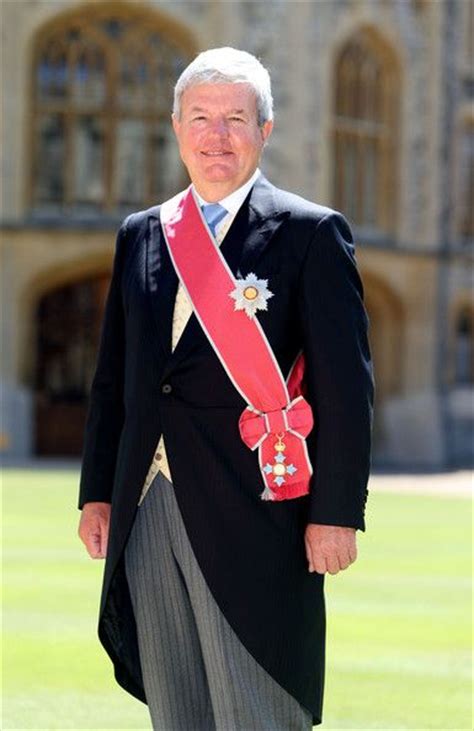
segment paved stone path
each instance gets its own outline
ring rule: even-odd
[[[460,470],[428,473],[415,471],[398,473],[374,469],[369,481],[369,490],[444,496],[471,497],[474,493],[474,471],[468,470]],[[1,466],[6,469],[59,470],[80,470],[80,461],[76,459],[33,458],[24,460],[1,460]]]
[[[442,497],[456,496],[461,497],[471,497],[474,492],[474,472],[469,470],[461,470],[449,472],[423,473],[404,473],[392,474],[374,472],[369,481],[369,490],[418,494],[435,495]]]

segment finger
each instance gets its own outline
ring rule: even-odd
[[[90,531],[85,542],[87,550],[91,558],[99,558],[101,553],[101,543],[100,530],[96,527]]]
[[[78,533],[81,540],[85,545],[88,551],[92,546],[92,545],[95,540],[95,536],[98,532],[98,526],[95,522],[87,521],[82,516],[79,526]]]
[[[308,540],[305,537],[305,548],[306,556],[308,563],[308,568],[309,572],[314,572],[314,567],[312,557],[311,546]]]
[[[349,552],[350,562],[353,563],[356,561],[357,557],[357,548],[356,544],[353,544],[353,545],[349,547]]]
[[[338,558],[337,554],[332,554],[326,558],[327,570],[331,575],[335,575],[340,571],[340,567]]]
[[[317,554],[312,552],[310,546],[307,553],[308,557],[308,570],[311,574],[318,571],[318,566],[320,566],[320,562],[318,558]]]
[[[319,556],[315,559],[313,559],[313,563],[315,571],[319,574],[320,574],[324,575],[327,571],[328,570],[327,563],[325,558],[321,556]]]
[[[311,565],[314,572],[324,575],[327,571],[327,564],[325,556],[321,552],[315,545],[308,541],[308,548],[311,559]]]
[[[100,524],[100,557],[106,557],[108,538],[108,522],[101,519]]]
[[[81,519],[78,529],[78,534],[80,538],[80,539],[87,547],[87,543],[89,538],[89,531],[83,519]]]
[[[343,551],[345,552],[340,552],[338,556],[338,561],[340,569],[340,570],[344,570],[348,568],[348,567],[352,562],[350,555],[348,551]]]

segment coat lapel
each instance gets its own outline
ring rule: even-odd
[[[222,253],[234,275],[240,278],[250,272],[269,245],[274,234],[288,214],[288,210],[277,210],[275,202],[274,188],[262,175],[256,182],[237,214],[221,246]],[[163,236],[158,218],[152,218],[150,222],[151,229],[150,246],[148,261],[149,270],[148,283],[156,323],[162,345],[168,359],[165,369],[165,376],[195,348],[208,343],[207,339],[193,313],[190,318],[174,350],[171,354],[171,337],[173,313],[178,281]]]
[[[152,216],[149,222],[150,230],[147,245],[147,287],[150,303],[159,341],[166,359],[171,356],[171,342],[172,322],[174,306],[178,284],[178,280],[162,232],[159,218]]]
[[[236,268],[231,267],[234,274],[239,277],[248,274],[257,263],[270,244],[273,236],[281,224],[289,214],[288,210],[282,209],[278,210],[275,198],[275,188],[262,175],[256,182],[247,200],[240,209],[246,217],[246,225],[238,231],[240,247],[230,244],[239,249],[238,256],[238,263]],[[229,261],[224,249],[228,236],[222,245],[225,258]]]

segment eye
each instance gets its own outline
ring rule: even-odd
[[[240,122],[244,123],[245,121],[246,120],[242,117],[237,115],[234,115],[229,118],[229,119],[234,122]]]

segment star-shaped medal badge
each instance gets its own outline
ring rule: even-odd
[[[249,273],[245,278],[236,280],[236,287],[229,295],[235,300],[234,311],[243,310],[249,318],[254,318],[258,310],[267,310],[267,300],[274,296],[272,292],[268,289],[268,280],[258,279],[254,273]]]

